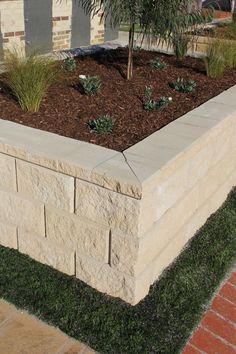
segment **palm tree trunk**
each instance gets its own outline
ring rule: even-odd
[[[130,80],[132,78],[133,74],[133,52],[134,42],[135,24],[133,23],[131,23],[129,31],[129,37],[128,52],[129,50],[128,59],[127,77],[127,80]]]

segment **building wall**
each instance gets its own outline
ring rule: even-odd
[[[24,4],[22,0],[12,0],[10,1],[0,1],[0,27],[2,38],[3,43],[2,44],[3,50],[6,55],[9,50],[16,50],[20,53],[24,55],[25,53],[25,33],[24,10]]]
[[[8,50],[16,50],[24,55],[26,46],[34,48],[34,39],[32,39],[30,44],[25,41],[26,29],[25,23],[29,20],[25,18],[24,11],[24,5],[25,1],[32,2],[39,0],[0,0],[0,29],[1,33],[0,38],[0,49],[2,46],[5,56]],[[57,0],[51,0],[52,12],[52,20],[50,25],[51,27],[52,46],[51,50],[57,51],[69,49],[71,48],[72,28],[72,23],[73,11],[82,11],[77,6],[72,7],[72,0],[65,0],[61,2]],[[82,43],[86,45],[96,44],[104,42],[104,34],[105,32],[104,23],[101,19],[102,14],[100,13],[90,18],[90,36],[85,36],[90,39],[88,43]],[[40,23],[40,13],[37,14],[39,23]],[[42,33],[42,40],[48,41],[48,39],[44,38]],[[37,26],[37,24],[32,23],[32,26]],[[49,6],[42,3],[42,6]],[[43,48],[45,43],[41,43]],[[79,26],[75,29],[78,30]]]

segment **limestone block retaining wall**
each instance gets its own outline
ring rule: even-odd
[[[236,185],[236,105],[235,101],[236,87],[233,87],[155,133],[122,153],[27,127],[7,121],[0,120],[0,245],[15,248],[40,262],[47,264],[69,275],[73,275],[100,291],[122,299],[132,304],[138,303],[149,291],[150,285],[156,281],[161,273],[180,253],[188,241],[205,222],[210,215],[223,203],[232,187]]]

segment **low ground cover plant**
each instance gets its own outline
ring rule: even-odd
[[[145,89],[144,98],[144,109],[147,111],[151,111],[164,109],[166,107],[172,102],[172,98],[163,96],[157,101],[156,101],[152,98],[153,96],[153,89],[151,86],[147,86]]]
[[[89,124],[90,131],[98,134],[103,134],[112,133],[115,123],[113,118],[109,114],[105,114],[96,119],[90,121]]]
[[[194,91],[196,87],[196,82],[193,80],[186,80],[183,78],[178,78],[171,86],[177,91],[183,93],[190,93]]]
[[[152,353],[165,354],[175,354],[180,353],[194,328],[198,323],[210,300],[222,280],[236,260],[236,189],[234,189],[226,202],[207,222],[195,236],[175,262],[152,287],[148,296],[136,306],[132,307],[118,300],[103,295],[79,280],[61,273],[45,265],[39,263],[15,250],[6,248],[0,246],[0,297],[54,325],[69,335],[86,343],[94,349],[103,354],[148,354]]]
[[[75,71],[76,67],[76,60],[72,57],[67,57],[64,61],[64,66],[65,70],[71,72]]]
[[[166,63],[162,60],[158,58],[156,58],[150,61],[150,66],[154,68],[161,69],[167,68],[166,67]]]
[[[48,57],[44,56],[40,56],[36,53],[33,53],[27,57],[23,58],[15,52],[13,53],[9,53],[4,63],[4,68],[6,72],[4,76],[5,83],[9,87],[19,103],[22,109],[27,111],[36,112],[39,110],[42,100],[46,93],[48,88],[60,78],[62,70],[59,62],[54,61]]]
[[[87,95],[97,94],[100,92],[101,88],[101,80],[99,76],[90,76],[80,75],[80,81],[82,85],[84,92]]]

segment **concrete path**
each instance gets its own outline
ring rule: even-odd
[[[34,317],[27,314],[27,313],[18,311],[14,306],[10,305],[4,301],[0,299],[0,354],[95,354],[95,352],[83,344],[70,338],[60,331],[53,327],[47,325]]]
[[[182,354],[236,354],[236,270],[234,270],[229,278],[225,282],[214,298],[208,310],[205,314],[196,330],[190,339]]]

